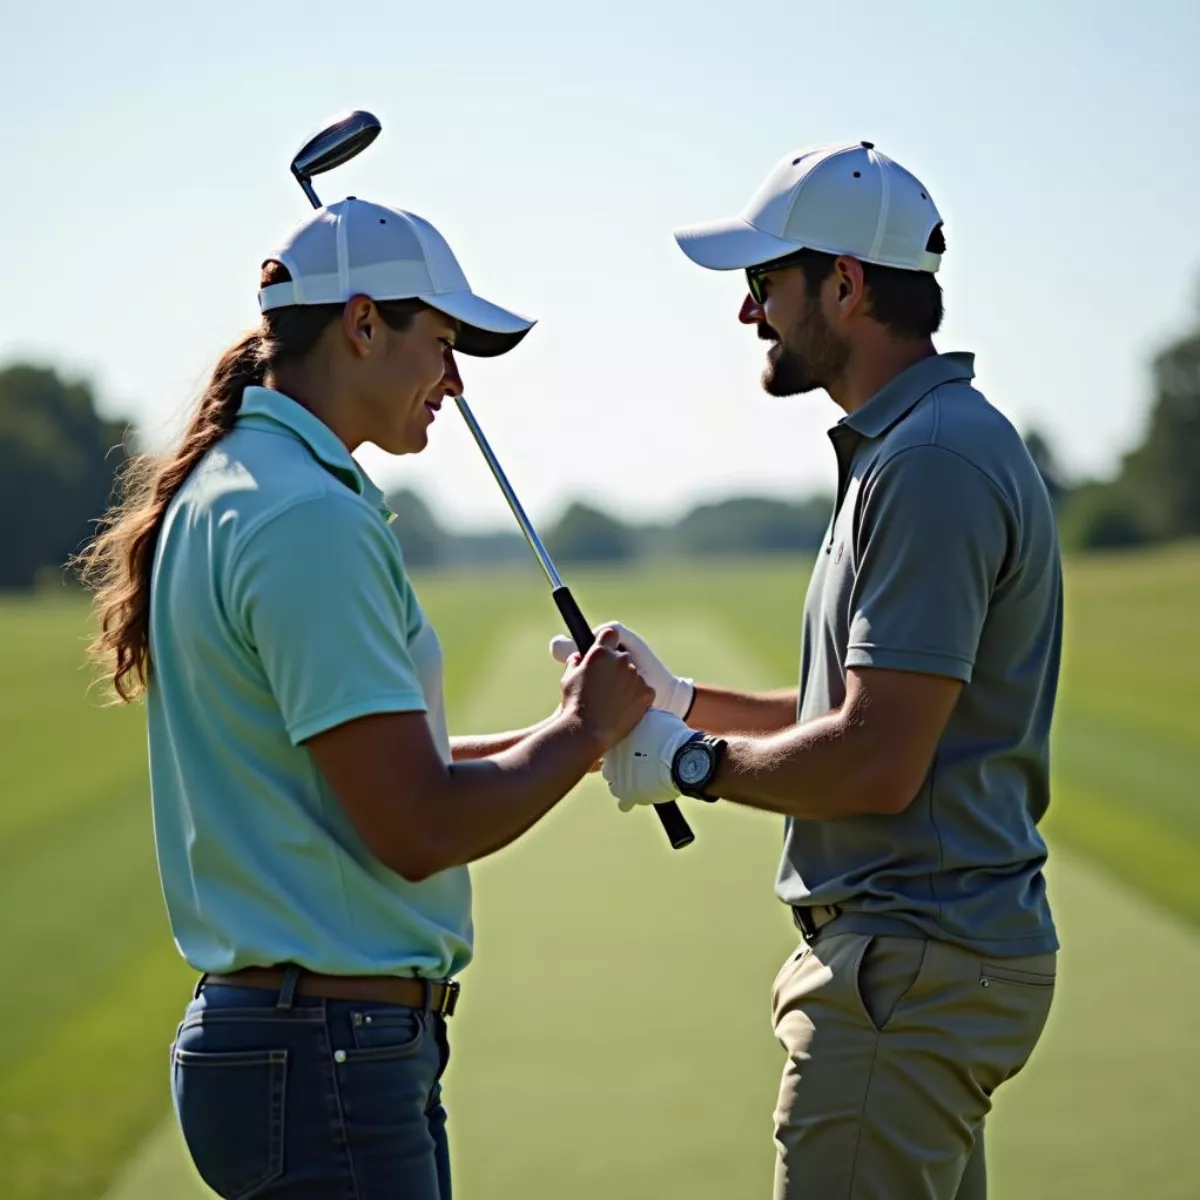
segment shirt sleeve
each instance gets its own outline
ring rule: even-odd
[[[231,616],[248,645],[259,658],[293,745],[358,716],[389,711],[426,711],[427,705],[407,643],[409,606],[415,601],[389,531],[376,517],[351,498],[326,495],[298,502],[253,530],[230,566]]]
[[[904,450],[885,463],[864,488],[855,537],[856,571],[851,593],[846,667],[876,667],[943,675],[969,683],[992,592],[1007,560],[1012,514],[1000,491],[979,468],[953,451],[930,445]]]

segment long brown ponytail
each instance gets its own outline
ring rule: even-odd
[[[111,666],[111,684],[121,701],[133,701],[149,683],[150,577],[159,534],[169,503],[203,455],[233,428],[244,387],[263,383],[266,367],[262,330],[247,333],[222,355],[177,449],[161,459],[142,454],[130,458],[118,482],[121,498],[101,521],[102,530],[78,561],[83,582],[94,587],[99,630],[88,651]]]
[[[95,589],[94,607],[100,629],[89,647],[89,654],[103,665],[119,701],[135,700],[150,684],[152,672],[149,650],[151,575],[161,527],[171,501],[196,465],[234,426],[245,387],[263,383],[272,368],[307,357],[326,328],[343,311],[340,304],[288,307],[267,311],[259,328],[247,333],[221,356],[178,447],[162,458],[145,455],[131,456],[118,481],[119,499],[101,521],[99,535],[74,562],[84,584]],[[380,316],[393,329],[404,330],[424,304],[414,299],[377,303]],[[286,281],[291,275],[279,262],[266,262],[259,286]]]

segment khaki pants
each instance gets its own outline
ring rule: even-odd
[[[930,939],[834,932],[831,928],[797,950],[780,969],[771,995],[775,1033],[788,1055],[775,1116],[777,1153],[774,1200],[983,1200],[987,1192],[982,1129],[995,1089],[1025,1066],[1045,1026],[1054,990],[1055,954],[994,960]]]

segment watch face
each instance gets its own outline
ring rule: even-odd
[[[711,769],[712,760],[708,748],[704,746],[695,746],[685,749],[679,760],[677,769],[680,780],[687,786],[695,786],[705,781]]]

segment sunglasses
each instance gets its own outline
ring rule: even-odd
[[[755,302],[760,305],[766,302],[766,290],[764,284],[764,277],[771,272],[797,266],[809,256],[810,252],[805,248],[782,257],[745,269],[748,289]]]

